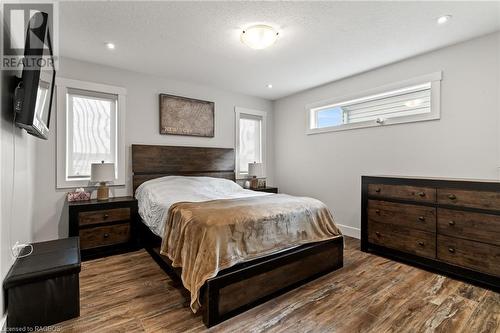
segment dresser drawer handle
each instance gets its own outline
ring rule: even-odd
[[[382,192],[381,191],[381,188],[376,188],[375,192],[378,193]]]
[[[418,220],[423,222],[424,220],[425,222],[425,217],[424,216],[420,216],[419,215]]]
[[[456,195],[452,194],[449,194],[448,197],[450,200],[455,200],[456,199]]]
[[[421,241],[418,241],[418,245],[422,247],[425,245],[425,242]]]
[[[380,215],[380,213],[381,213],[379,209],[378,209],[374,212],[378,215]]]
[[[375,233],[377,237],[381,237],[381,236],[380,232],[375,232]]]
[[[454,226],[455,225],[455,221],[451,220],[448,222],[450,226]]]
[[[426,196],[425,192],[418,192],[418,196],[423,197],[425,197]]]
[[[104,214],[103,217],[105,219],[109,218],[109,214]]]
[[[109,238],[110,234],[109,236],[109,233],[104,233],[103,237],[104,235],[104,238]]]
[[[450,253],[455,253],[455,249],[451,247],[449,247],[448,250]]]

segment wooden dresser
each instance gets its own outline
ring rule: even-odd
[[[467,180],[369,176],[362,176],[362,200],[361,247],[363,251],[379,254],[483,285],[498,291],[500,287],[500,182],[492,181],[471,181]]]
[[[132,197],[117,197],[104,201],[93,200],[74,202],[69,202],[69,236],[79,236],[82,259],[86,260],[135,249],[138,239],[134,236],[136,233],[137,209],[137,201]]]

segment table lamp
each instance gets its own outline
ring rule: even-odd
[[[248,164],[248,173],[251,178],[250,183],[250,189],[254,189],[258,188],[258,178],[262,177],[263,173],[263,167],[262,163],[253,162]]]
[[[106,163],[105,164],[103,160],[101,163],[91,163],[91,182],[97,182],[100,184],[97,190],[97,200],[109,200],[109,187],[107,186],[107,182],[112,182],[115,178],[115,167],[114,163]]]

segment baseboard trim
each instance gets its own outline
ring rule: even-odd
[[[355,228],[353,227],[340,224],[337,224],[337,225],[344,235],[358,239],[360,239],[361,235],[361,232],[359,228]]]

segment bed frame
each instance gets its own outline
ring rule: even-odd
[[[286,251],[241,263],[219,272],[217,276],[207,280],[201,291],[200,298],[202,305],[201,309],[205,326],[210,327],[318,277],[343,267],[343,236],[329,240],[303,245]],[[207,176],[235,180],[235,156],[233,148],[214,148],[146,145],[132,145],[133,191],[145,181],[168,175]],[[161,238],[155,235],[143,223],[139,223],[139,232],[140,242],[158,264],[174,279],[180,279],[180,269],[172,267],[169,259],[159,253]]]

